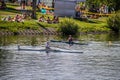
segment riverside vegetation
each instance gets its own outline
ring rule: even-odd
[[[113,31],[117,33],[119,33],[120,31],[120,11],[117,12],[117,13],[109,17],[107,21],[108,27],[109,28]]]

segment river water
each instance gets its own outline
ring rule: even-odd
[[[56,43],[52,42],[51,45],[55,47],[58,47],[62,49],[68,49],[73,50],[83,51],[83,53],[75,53],[55,52],[51,52],[47,53],[43,51],[18,51],[17,49],[17,45],[21,45],[25,48],[32,46],[31,47],[33,48],[44,47],[45,42],[52,39],[61,40],[63,39],[66,40],[66,38],[54,36],[43,36],[45,35],[39,36],[1,36],[0,43],[1,47],[0,52],[0,80],[120,80],[120,36],[115,34],[104,34],[94,35],[91,34],[87,35],[80,35],[80,36],[76,38],[82,42],[88,43],[88,45],[74,45],[70,47],[69,46],[68,44],[62,43]]]

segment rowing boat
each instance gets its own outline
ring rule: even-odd
[[[82,51],[76,50],[69,50],[57,48],[43,49],[45,48],[41,49],[30,48],[26,48],[26,49],[19,46],[18,45],[18,50],[21,51],[41,51],[39,52],[44,51],[48,53],[49,52],[57,52],[70,53],[84,53]]]
[[[54,40],[50,40],[50,42],[54,42],[63,43],[70,44],[68,43],[70,42],[66,41]],[[72,44],[81,45],[88,45],[88,43],[84,43],[74,42],[73,40]]]

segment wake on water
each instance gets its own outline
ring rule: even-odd
[[[70,53],[84,53],[82,51],[78,50],[69,49],[65,49],[53,47],[50,48],[50,50],[45,49],[45,47],[41,46],[2,46],[4,47],[0,47],[0,49],[4,50],[15,51],[29,51],[27,52],[34,51],[44,51],[53,52],[57,52]]]

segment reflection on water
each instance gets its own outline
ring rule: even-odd
[[[0,43],[2,45],[6,45],[6,47],[9,46],[13,48],[12,50],[8,50],[0,49],[0,80],[120,80],[120,37],[113,39],[108,38],[108,35],[88,35],[84,36],[79,36],[79,38],[77,39],[83,40],[89,43],[88,45],[74,45],[69,49],[75,49],[84,51],[85,52],[81,54],[67,53],[51,52],[48,54],[44,53],[46,52],[42,52],[36,51],[37,52],[24,51],[20,51],[14,50],[14,49],[17,44],[24,45],[44,45],[44,42],[51,39],[60,39],[59,37],[53,36],[48,37],[40,36],[33,37],[29,36],[21,37],[20,36],[6,37],[1,38]],[[52,43],[51,42],[52,46],[57,46],[64,49],[68,49],[68,45],[66,44]],[[109,40],[110,41],[112,42],[111,45],[108,45]]]

